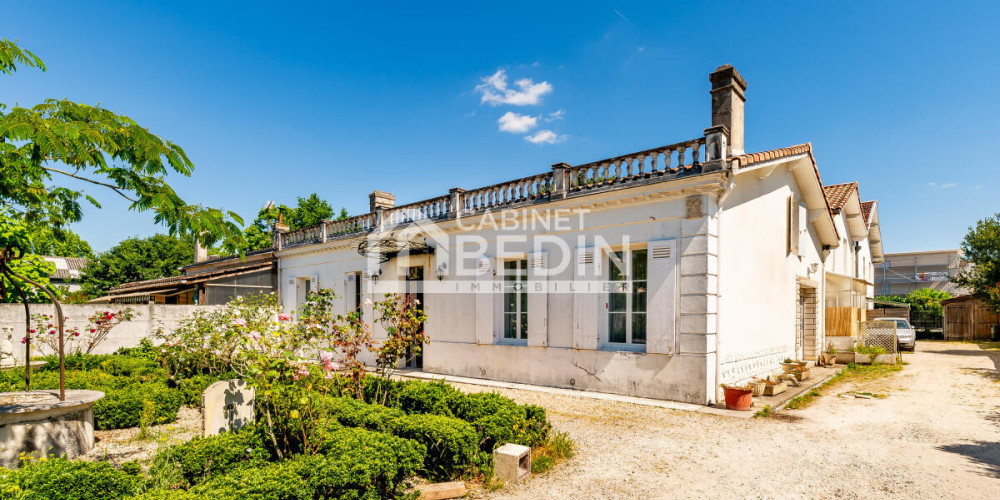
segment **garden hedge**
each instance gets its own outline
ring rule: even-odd
[[[95,428],[101,430],[126,428],[139,426],[143,410],[143,400],[149,400],[155,404],[155,413],[152,424],[159,424],[167,423],[176,420],[178,411],[183,402],[183,395],[180,391],[168,388],[165,384],[154,382],[131,385],[121,389],[105,390],[105,397],[95,402],[93,407]]]
[[[162,487],[187,489],[191,486],[240,468],[260,467],[271,461],[272,456],[265,445],[264,437],[254,428],[248,428],[236,433],[225,433],[209,437],[197,437],[187,442],[164,449],[157,454],[149,470],[150,479],[157,485]]]
[[[416,414],[409,415],[400,410],[354,400],[347,398],[330,398],[329,403],[330,416],[342,425],[350,427],[360,427],[371,430],[389,433],[399,437],[411,439],[424,445],[426,449],[426,458],[424,462],[424,470],[431,479],[446,479],[461,475],[469,470],[477,455],[478,447],[478,437],[472,426],[462,420],[438,415]]]
[[[137,476],[117,469],[107,462],[93,462],[60,458],[50,458],[26,462],[17,470],[0,469],[0,499],[35,500],[84,500],[103,499],[110,500],[123,499],[137,492],[140,487],[140,481]]]
[[[297,457],[256,468],[239,468],[227,474],[217,476],[186,491],[157,489],[138,496],[135,500],[203,500],[223,498],[233,500],[308,500],[326,498],[372,500],[402,496],[405,487],[404,481],[419,470],[424,460],[424,447],[414,441],[376,432],[351,428],[339,428],[331,431],[325,436],[321,454]]]

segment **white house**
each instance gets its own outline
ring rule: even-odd
[[[882,257],[877,228],[862,216],[856,185],[845,204],[832,205],[821,181],[810,143],[748,155],[744,151],[744,79],[728,64],[711,73],[711,126],[694,139],[580,165],[557,164],[544,173],[476,189],[451,189],[447,195],[399,207],[388,193],[372,192],[370,213],[276,236],[280,294],[285,308],[293,311],[316,287],[333,287],[340,296],[337,307],[349,312],[360,305],[369,319],[373,317],[365,298],[379,299],[385,292],[417,293],[429,315],[425,330],[430,339],[421,358],[409,363],[430,372],[701,403],[715,402],[721,383],[735,383],[772,372],[785,357],[814,359],[825,344],[825,308],[841,289],[859,290],[872,280],[872,263]],[[856,295],[847,294],[854,308],[867,307]]]

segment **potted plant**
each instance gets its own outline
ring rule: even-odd
[[[895,356],[891,354],[886,354],[887,352],[882,346],[857,346],[855,349],[855,363],[862,364],[888,363],[890,364],[895,362]]]
[[[783,370],[785,374],[792,373],[792,371],[796,368],[800,367],[800,364],[794,361],[790,358],[786,358],[781,364]]]
[[[802,381],[808,379],[810,376],[810,369],[802,366],[799,366],[792,371],[792,373],[798,381]]]
[[[764,395],[765,385],[765,381],[760,379],[754,376],[749,383],[754,397],[758,397]]]
[[[835,365],[837,360],[837,352],[835,348],[831,345],[827,348],[827,352],[821,353],[822,364],[830,366]]]
[[[723,388],[726,408],[731,410],[746,411],[750,410],[752,404],[753,390],[749,385],[739,386],[724,384],[720,385]]]
[[[784,381],[780,381],[768,379],[765,381],[764,396],[773,396],[779,394],[783,392],[787,389],[787,385]]]

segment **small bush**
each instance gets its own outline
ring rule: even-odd
[[[5,498],[24,500],[63,500],[122,499],[135,493],[138,488],[138,482],[135,476],[115,468],[107,462],[93,462],[55,458],[26,462],[18,469],[0,474],[0,494]]]
[[[185,406],[200,407],[203,393],[208,386],[220,380],[236,377],[232,376],[223,376],[202,374],[204,375],[196,375],[189,378],[181,379],[176,382],[176,388],[183,393]]]
[[[330,415],[342,425],[389,433],[400,437],[412,439],[422,444],[428,453],[424,463],[424,469],[431,479],[445,479],[460,475],[469,470],[476,456],[478,445],[478,438],[472,426],[466,422],[455,418],[438,415],[412,414],[408,415],[400,410],[361,402],[348,398],[331,398],[329,405]]]
[[[152,424],[162,424],[176,420],[178,411],[183,401],[183,396],[179,391],[171,389],[160,383],[146,383],[129,386],[125,388],[105,391],[105,397],[95,402],[93,407],[95,428],[102,430],[134,427],[139,426],[143,410],[143,400],[154,402],[156,409]]]
[[[237,433],[225,433],[205,438],[197,437],[185,443],[170,447],[158,453],[149,470],[149,474],[155,485],[168,488],[186,488],[240,468],[262,466],[271,460],[271,455],[265,446],[262,436],[252,427]]]
[[[153,344],[149,338],[143,338],[137,347],[122,347],[114,352],[115,355],[146,359],[152,361],[158,361],[159,351]]]

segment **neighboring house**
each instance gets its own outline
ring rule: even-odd
[[[885,261],[877,266],[875,275],[876,291],[877,295],[905,295],[917,289],[931,288],[947,292],[953,296],[969,295],[969,291],[951,282],[950,278],[956,276],[965,266],[961,250],[957,249],[946,250],[891,253],[886,255]]]
[[[70,292],[78,291],[81,287],[79,280],[82,271],[87,263],[87,258],[52,256],[40,256],[46,261],[55,265],[55,271],[50,277],[50,284],[65,289]]]
[[[104,296],[89,302],[181,304],[217,305],[227,303],[234,297],[260,293],[272,293],[276,287],[276,266],[273,253],[269,249],[246,254],[244,258],[236,256],[210,259],[183,266],[181,275],[157,279],[126,283],[113,288]],[[198,258],[208,258],[204,253],[198,253]]]
[[[881,248],[875,204],[869,204],[867,218],[855,186],[835,187],[836,203],[828,201],[810,143],[748,155],[744,151],[744,79],[728,64],[711,73],[711,127],[691,140],[579,165],[555,164],[549,171],[477,189],[451,189],[447,195],[399,207],[388,193],[372,192],[370,213],[276,235],[280,295],[287,311],[301,306],[309,291],[322,287],[336,289],[338,313],[360,309],[367,318],[374,317],[370,302],[391,291],[415,294],[429,314],[425,329],[430,341],[421,358],[409,363],[430,372],[700,403],[717,402],[720,383],[738,383],[773,372],[785,357],[815,359],[825,343],[825,303],[863,310]],[[385,335],[377,324],[375,336]]]

